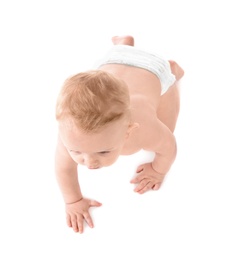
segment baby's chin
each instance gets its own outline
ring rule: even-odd
[[[92,166],[94,167],[90,166],[87,166],[87,168],[91,170],[95,170],[102,169],[102,168],[111,166],[112,164],[105,166]]]
[[[98,167],[87,166],[87,168],[92,170],[101,169],[103,167],[97,166]]]
[[[114,162],[103,165],[95,166],[86,166],[88,169],[93,170],[102,169],[103,168],[112,166],[116,161],[114,161]]]

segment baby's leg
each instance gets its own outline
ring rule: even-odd
[[[184,74],[184,70],[174,61],[173,60],[169,60],[170,65],[172,73],[175,75],[177,81],[182,78]]]
[[[175,62],[173,61],[169,61],[170,63],[172,73],[175,75],[176,79],[175,83],[168,90],[165,94],[161,96],[159,105],[157,111],[158,118],[166,125],[167,125],[169,129],[173,132],[175,128],[180,108],[180,103],[179,88],[178,84],[180,79],[183,77],[184,73],[183,69]]]
[[[114,45],[125,45],[134,46],[134,38],[132,36],[126,35],[128,36],[116,36],[112,37],[112,41]]]

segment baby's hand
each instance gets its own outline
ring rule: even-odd
[[[151,163],[147,163],[142,165],[141,165],[138,167],[136,172],[138,175],[131,180],[131,183],[137,184],[137,185],[134,190],[134,191],[139,193],[142,194],[147,191],[152,189],[154,190],[158,190],[160,187],[163,180],[165,176],[165,174],[163,174],[156,172],[153,168]]]
[[[82,199],[74,203],[66,204],[67,223],[69,227],[72,227],[75,232],[83,233],[83,220],[85,220],[89,227],[93,228],[94,227],[92,219],[89,212],[89,208],[92,207],[98,207],[102,205],[102,204],[96,201],[85,198],[82,198]]]

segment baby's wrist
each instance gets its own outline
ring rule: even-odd
[[[166,173],[161,170],[158,170],[157,167],[154,166],[152,162],[152,169],[157,173],[161,175],[165,175]]]
[[[82,200],[83,198],[82,196],[80,199],[70,202],[65,202],[66,205],[69,205],[74,204]]]

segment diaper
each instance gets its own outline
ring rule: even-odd
[[[161,83],[161,96],[168,90],[170,86],[172,86],[176,79],[174,75],[172,74],[169,62],[158,55],[154,54],[138,49],[135,47],[127,45],[116,45],[106,53],[106,55],[95,64],[95,68],[99,68],[101,65],[108,64],[120,64],[132,66],[137,67],[148,70],[156,75],[159,79]]]

